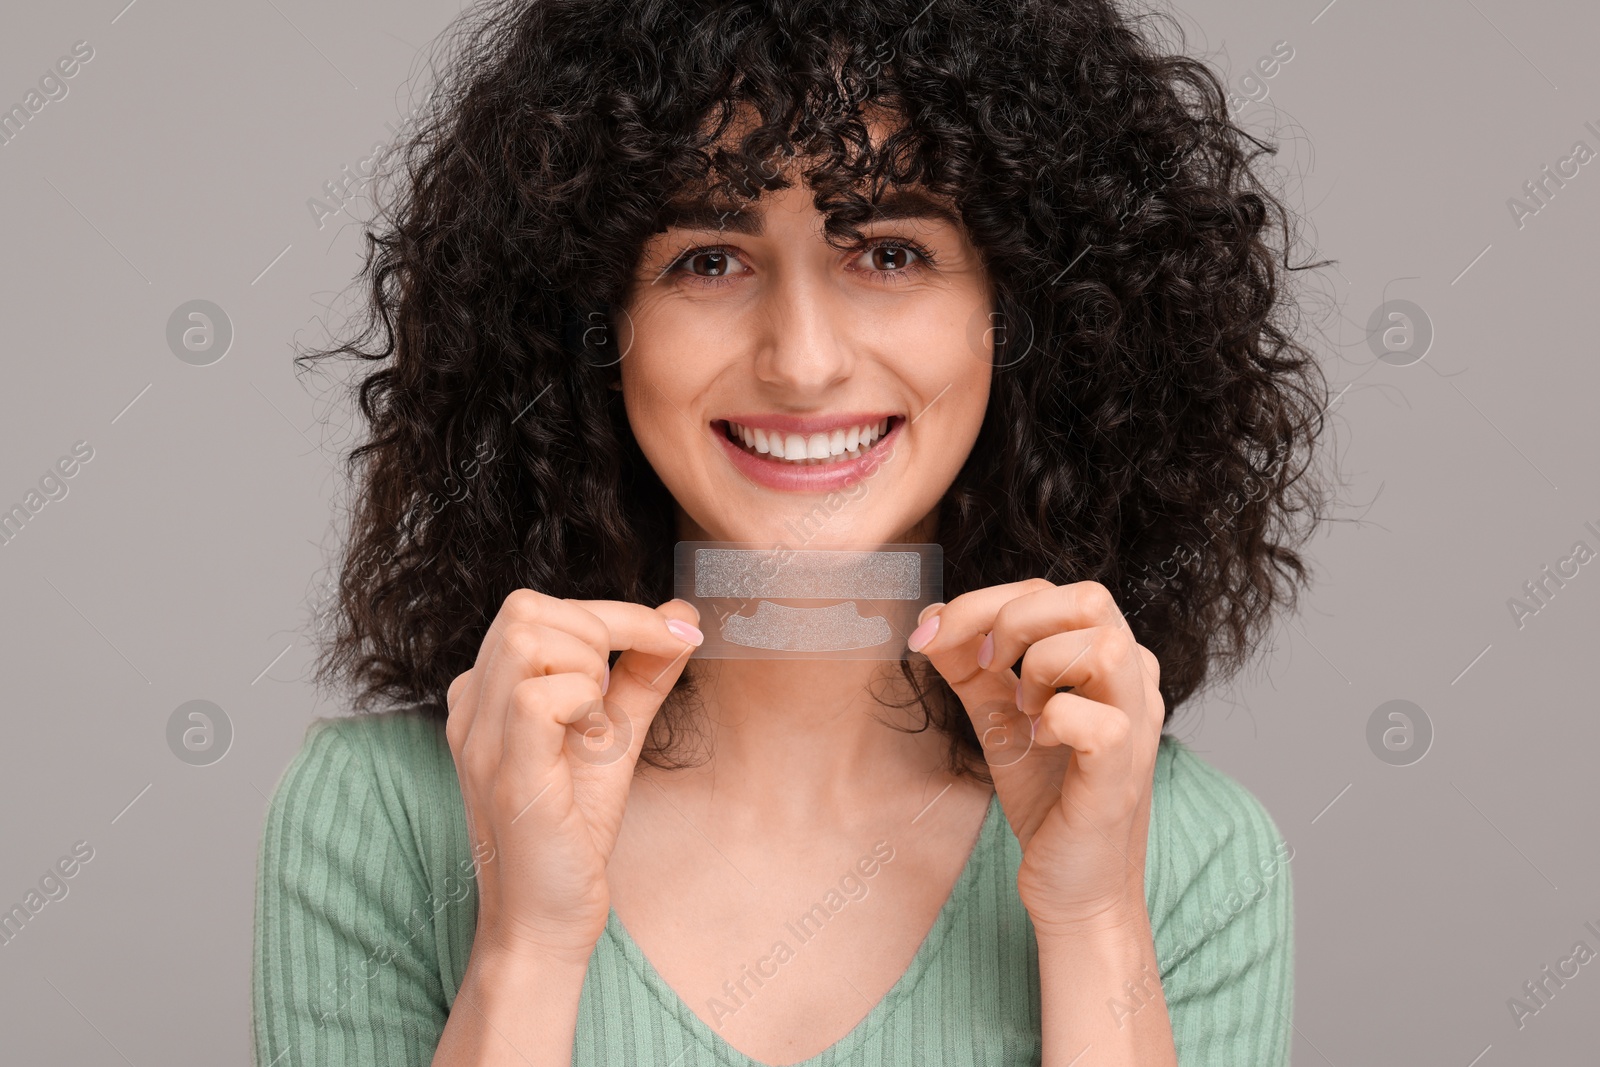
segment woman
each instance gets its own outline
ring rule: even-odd
[[[1288,849],[1256,798],[1161,731],[1176,706],[1239,666],[1306,572],[1293,547],[1322,501],[1307,468],[1326,395],[1316,365],[1279,322],[1286,305],[1266,223],[1282,210],[1247,165],[1265,148],[1228,123],[1223,87],[1197,62],[1157,54],[1108,3],[538,3],[500,6],[476,26],[410,143],[395,215],[374,241],[368,331],[337,350],[377,362],[359,388],[372,436],[350,456],[361,483],[320,678],[350,682],[361,716],[317,720],[277,789],[263,835],[256,915],[254,1029],[258,1064],[401,1064],[1285,1064],[1288,1052],[1292,939]],[[800,547],[938,543],[945,599],[924,609],[903,660],[695,659],[707,620],[673,593],[674,545],[695,540]]]

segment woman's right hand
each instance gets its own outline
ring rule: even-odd
[[[604,929],[611,908],[605,870],[616,841],[635,766],[651,722],[701,639],[696,608],[676,598],[656,608],[622,601],[561,599],[521,588],[508,595],[481,644],[474,666],[454,679],[448,689],[447,737],[458,773],[477,870],[478,912],[475,948],[487,937],[495,953],[585,964]],[[606,668],[612,650],[622,650],[614,671]]]

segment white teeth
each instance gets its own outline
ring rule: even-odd
[[[829,432],[819,432],[808,437],[795,433],[783,433],[728,423],[732,437],[742,442],[751,451],[798,464],[807,464],[857,458],[887,432],[891,420],[886,418],[872,424],[842,427]]]

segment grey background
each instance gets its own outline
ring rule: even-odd
[[[0,553],[6,720],[0,759],[0,907],[17,903],[79,839],[95,854],[0,956],[0,1028],[10,1063],[103,1064],[247,1061],[254,862],[267,797],[313,716],[339,711],[309,686],[309,629],[342,492],[334,466],[356,427],[327,384],[293,375],[291,344],[318,345],[361,259],[360,231],[347,212],[319,228],[306,202],[390,135],[426,83],[416,52],[457,14],[453,3],[324,4],[295,0],[218,4],[108,1],[11,6],[0,41],[0,104],[10,107],[79,39],[96,54],[0,154],[4,391],[0,401],[0,505],[10,508],[80,439],[95,455]],[[1594,1061],[1600,962],[1591,962],[1519,1030],[1506,1002],[1581,940],[1600,951],[1600,870],[1594,840],[1596,721],[1591,671],[1600,616],[1600,562],[1590,562],[1519,629],[1507,602],[1581,541],[1600,551],[1597,465],[1594,246],[1600,211],[1600,162],[1590,162],[1519,229],[1506,202],[1600,125],[1599,15],[1579,3],[1186,0],[1177,13],[1190,42],[1235,84],[1282,39],[1295,51],[1243,116],[1282,145],[1274,165],[1319,254],[1337,259],[1310,291],[1306,320],[1335,388],[1330,443],[1346,479],[1340,516],[1309,545],[1319,579],[1297,618],[1280,623],[1251,671],[1180,714],[1175,733],[1260,796],[1292,846],[1297,925],[1295,1064],[1568,1064]],[[165,341],[168,316],[195,298],[220,304],[236,332],[225,358],[202,368],[178,360]],[[1436,333],[1426,359],[1404,367],[1374,358],[1365,327],[1375,307],[1397,297],[1422,308]],[[1432,749],[1409,767],[1384,763],[1367,744],[1368,717],[1396,698],[1415,702],[1433,725]],[[189,700],[215,701],[233,725],[232,746],[219,762],[192,766],[167,747],[168,718]]]

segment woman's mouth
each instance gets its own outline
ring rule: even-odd
[[[802,434],[748,427],[726,420],[721,421],[722,432],[732,442],[748,453],[775,462],[798,466],[831,464],[856,459],[869,451],[875,443],[884,437],[898,416],[889,416],[875,422],[838,428],[826,433]]]
[[[732,419],[715,419],[714,432],[736,468],[753,482],[774,489],[804,492],[824,492],[847,486],[875,473],[879,466],[893,456],[895,445],[907,422],[903,415],[888,415],[808,433],[748,425]]]

